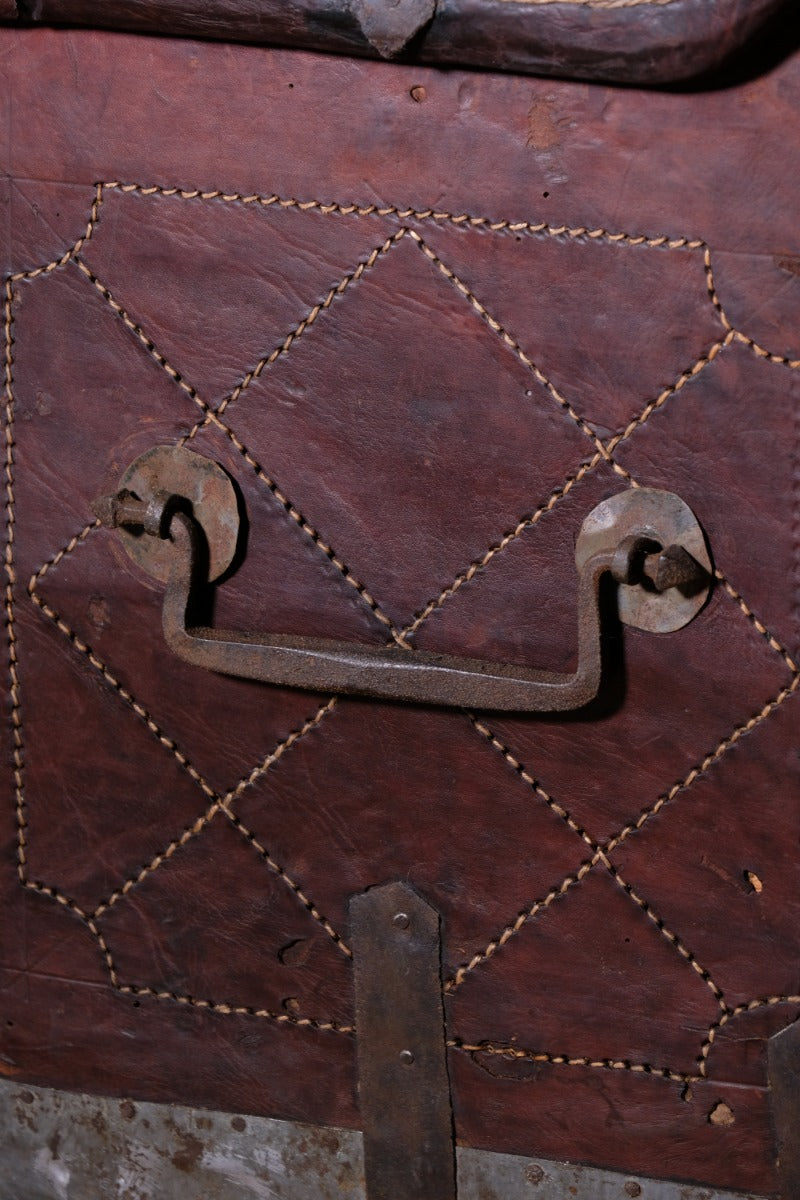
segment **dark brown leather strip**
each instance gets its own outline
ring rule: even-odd
[[[712,72],[730,59],[771,16],[787,8],[786,0],[438,0],[434,18],[401,53],[405,61],[450,63],[537,74],[649,85],[685,80]],[[186,36],[285,45],[371,57],[378,56],[347,0],[39,0],[19,6],[25,18],[36,22],[75,24]],[[0,17],[16,16],[16,4],[0,0]]]

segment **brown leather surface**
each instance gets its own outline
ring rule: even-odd
[[[798,1016],[797,716],[800,642],[797,439],[800,291],[795,193],[800,147],[788,131],[800,100],[800,59],[729,92],[661,95],[197,43],[40,30],[4,32],[0,44],[10,121],[2,127],[9,500],[10,645],[3,867],[1,1070],[19,1080],[350,1125],[357,1124],[346,906],[351,893],[395,877],[410,881],[443,913],[447,1020],[458,1136],[466,1143],[771,1194],[776,1188],[763,1039]],[[161,589],[137,571],[88,507],[146,447],[181,439],[226,467],[240,489],[249,524],[245,557],[214,597],[219,625],[375,642],[405,637],[416,647],[568,670],[575,658],[574,539],[588,510],[633,482],[678,491],[702,520],[719,575],[710,604],[686,630],[663,636],[609,628],[603,692],[587,710],[560,718],[475,715],[283,691],[197,672],[168,655],[160,631]],[[733,1126],[708,1120],[720,1100],[734,1112]]]
[[[380,30],[398,21],[397,6],[388,0],[365,0],[362,6],[340,0],[154,0],[22,0],[18,7],[22,20],[293,46],[359,56],[399,55],[406,61],[463,65],[649,86],[704,76],[744,54],[751,67],[757,38],[771,21],[769,46],[782,54],[797,35],[789,0],[529,0],[442,0],[420,6],[422,25],[410,25],[401,51],[386,51]],[[0,18],[15,15],[14,5],[7,14],[0,9]]]

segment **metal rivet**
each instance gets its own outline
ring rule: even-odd
[[[414,1054],[409,1050],[406,1049],[400,1052],[399,1057],[400,1061],[405,1065],[411,1065],[414,1061]]]
[[[393,923],[397,928],[404,929],[409,928],[410,920],[407,914],[403,912],[398,912],[393,919]]]
[[[624,1185],[625,1194],[630,1197],[639,1197],[642,1193],[642,1188],[638,1182],[631,1180]]]
[[[544,1174],[542,1167],[535,1163],[530,1163],[525,1170],[525,1178],[528,1183],[537,1184],[543,1180]]]

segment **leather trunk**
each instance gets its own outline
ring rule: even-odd
[[[440,913],[448,1073],[458,1144],[789,1200],[766,1047],[800,1015],[800,807],[797,694],[800,678],[800,259],[798,224],[800,39],[789,16],[751,51],[698,83],[648,80],[546,48],[505,74],[463,51],[460,65],[434,65],[423,41],[395,63],[372,61],[365,45],[236,45],[228,27],[197,30],[220,40],[77,27],[67,4],[62,28],[2,29],[7,682],[3,820],[2,1071],[12,1082],[360,1129],[349,897],[393,880],[408,883]],[[600,694],[576,712],[531,715],[389,701],[282,687],[206,672],[171,655],[160,630],[164,588],[133,563],[90,506],[150,447],[180,444],[221,465],[236,485],[246,537],[212,597],[214,625],[570,672],[577,668],[575,541],[589,511],[637,486],[677,492],[700,520],[714,565],[710,599],[685,629],[656,635],[606,621]]]

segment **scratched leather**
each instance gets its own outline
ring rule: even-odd
[[[2,1066],[20,1081],[357,1126],[347,902],[351,894],[396,877],[411,882],[441,912],[450,1066],[458,1136],[470,1144],[763,1193],[776,1189],[764,1044],[797,1016],[797,656],[800,646],[796,432],[800,309],[793,182],[800,166],[790,118],[800,100],[800,59],[727,90],[671,94],[376,64],[236,46],[40,30],[2,33],[13,141],[4,143],[4,322],[13,527],[3,841]],[[208,675],[169,656],[160,631],[162,588],[131,564],[114,535],[96,527],[90,505],[144,449],[182,440],[226,469],[239,490],[246,526],[237,565],[212,597],[217,626],[379,643],[405,638],[412,647],[571,672],[576,666],[574,539],[593,506],[636,483],[677,491],[701,520],[719,576],[706,609],[684,631],[656,636],[606,623],[602,693],[581,713],[547,716],[472,714],[316,695]],[[720,1099],[735,1112],[730,1128],[708,1122]]]

